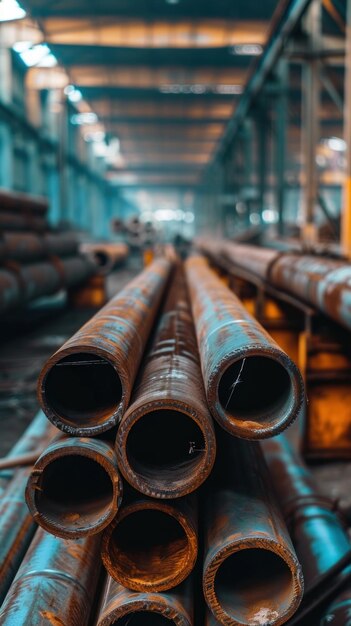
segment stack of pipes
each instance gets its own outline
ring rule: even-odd
[[[47,417],[61,432],[39,456],[27,480],[26,501],[35,521],[42,527],[37,530],[0,610],[1,625],[49,624],[113,626],[174,624],[181,626],[228,624],[277,626],[295,619],[303,596],[303,574],[310,593],[328,580],[329,569],[343,573],[350,544],[330,505],[317,496],[297,461],[281,442],[265,445],[262,453],[259,441],[281,432],[297,418],[304,399],[303,381],[296,366],[246,310],[201,257],[191,257],[183,265],[166,258],[156,259],[58,350],[43,367],[38,384],[39,401]],[[329,532],[341,542],[329,561],[314,549],[317,542]],[[312,600],[301,602],[304,614],[314,608]],[[99,583],[100,557],[107,575]],[[18,506],[23,510],[22,494]]]
[[[36,298],[51,295],[63,289],[72,289],[85,281],[95,271],[96,265],[91,259],[78,255],[78,241],[72,232],[51,232],[46,218],[48,204],[45,199],[0,190],[0,313],[4,313],[25,305]]]

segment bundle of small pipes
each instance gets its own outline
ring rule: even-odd
[[[78,241],[72,232],[51,232],[46,217],[48,204],[45,199],[7,192],[0,190],[0,313],[2,314],[25,305],[35,299],[53,294],[63,289],[70,290],[82,283],[95,272],[96,264],[91,259],[78,255]]]
[[[129,253],[129,248],[125,243],[119,242],[100,242],[90,243],[86,242],[81,244],[79,249],[84,254],[92,258],[98,267],[98,274],[107,275],[126,261]]]
[[[54,427],[60,431],[40,455],[32,469],[19,469],[3,491],[3,513],[7,516],[0,543],[2,550],[2,594],[7,594],[0,610],[1,626],[44,625],[165,625],[171,623],[181,626],[316,624],[320,621],[303,622],[319,604],[348,582],[351,545],[331,503],[317,494],[313,481],[284,438],[258,442],[281,432],[297,418],[304,399],[303,383],[297,367],[252,317],[201,257],[190,257],[183,266],[166,258],[156,259],[73,336],[45,363],[37,385],[40,404],[49,420],[45,429],[42,413],[36,420],[40,432],[34,443],[28,436],[12,453],[12,464],[38,455],[38,445],[45,447]],[[332,615],[341,616],[346,604],[334,606]],[[24,492],[31,515],[24,504]]]

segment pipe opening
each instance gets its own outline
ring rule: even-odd
[[[118,580],[125,585],[135,589],[138,584],[149,586],[160,584],[175,577],[178,573],[183,571],[190,558],[190,548],[185,531],[181,524],[170,514],[158,509],[143,509],[132,512],[119,522],[111,535],[109,548],[111,561]]]
[[[100,251],[94,251],[94,257],[97,263],[100,267],[105,267],[107,266],[109,262],[109,258],[108,254],[103,251],[98,250]]]
[[[283,559],[271,550],[250,548],[238,551],[228,557],[219,568],[216,575],[214,585],[215,592],[219,602],[224,611],[232,618],[243,624],[274,624],[283,615],[287,612],[294,599],[294,588],[291,571]]]
[[[221,378],[218,389],[218,398],[223,410],[235,420],[251,420],[267,424],[284,415],[288,410],[291,403],[292,385],[288,371],[278,362],[272,358],[254,355],[235,362],[226,369]]]
[[[146,480],[150,479],[166,487],[170,487],[170,481],[176,483],[185,478],[191,477],[202,464],[206,453],[206,446],[203,434],[197,423],[190,417],[184,413],[174,410],[163,409],[144,414],[132,426],[129,432],[126,445],[128,461],[132,469]]]
[[[87,427],[103,423],[115,413],[122,398],[122,386],[121,381],[114,367],[106,360],[93,353],[76,353],[63,358],[54,365],[48,373],[44,382],[44,390],[46,401],[52,410],[72,426]]]
[[[41,487],[41,491],[35,490],[35,503],[37,509],[43,518],[55,526],[74,531],[83,527],[94,527],[108,515],[114,496],[113,485],[109,474],[100,464],[91,458],[77,454],[75,455],[61,456],[44,467]]]
[[[162,615],[158,614],[153,611],[141,611],[139,612],[134,612],[120,618],[113,622],[112,622],[111,626],[170,626],[170,620]]]

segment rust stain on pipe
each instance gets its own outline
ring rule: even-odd
[[[185,281],[184,273],[178,268],[169,291],[150,349],[143,362],[141,375],[134,389],[131,403],[122,421],[117,434],[116,447],[120,470],[128,482],[137,490],[149,496],[160,498],[171,498],[183,496],[193,491],[203,483],[211,472],[215,460],[216,444],[213,422],[207,405],[202,379],[195,334]]]
[[[100,537],[89,537],[72,542],[51,536],[41,529],[38,529],[14,581],[0,610],[0,623],[5,626],[84,626],[88,622],[95,596],[100,572],[99,561]]]
[[[238,437],[250,439],[266,438],[276,434],[289,426],[298,415],[304,399],[304,388],[301,375],[296,365],[281,349],[257,321],[253,319],[235,295],[225,286],[211,269],[204,257],[191,257],[185,264],[191,299],[204,382],[208,403],[212,414],[223,428]]]
[[[27,504],[36,522],[49,532],[63,538],[76,538],[91,534],[96,534],[106,527],[116,515],[122,496],[122,485],[119,475],[115,453],[112,444],[97,439],[85,438],[71,438],[61,435],[59,439],[53,441],[36,462],[29,477],[26,493]]]
[[[250,626],[263,625],[277,626],[283,624],[297,609],[303,596],[303,580],[300,566],[278,506],[272,494],[265,465],[257,443],[236,441],[223,434],[223,441],[219,441],[222,451],[220,473],[208,497],[206,512],[206,523],[205,554],[203,576],[203,590],[207,604],[218,621],[226,625]]]
[[[72,435],[90,436],[110,429],[119,422],[128,405],[134,380],[171,270],[171,262],[165,259],[157,259],[132,281],[55,353],[47,362],[41,372],[38,383],[38,396],[40,404],[48,417],[58,428]]]
[[[119,584],[110,577],[108,577],[102,600],[101,607],[97,621],[97,626],[126,626],[130,620],[130,626],[172,626],[193,626],[193,610],[192,581],[191,577],[184,583],[171,591],[158,593],[136,592],[131,591]]]
[[[318,585],[333,567],[337,565],[350,550],[350,542],[345,529],[335,511],[335,505],[330,499],[319,494],[314,479],[290,444],[285,437],[280,436],[272,440],[262,443],[264,454],[270,471],[272,482],[288,525],[292,539],[304,573],[306,591]]]
[[[186,500],[181,499],[173,502],[167,502],[136,497],[129,504],[123,505],[113,523],[104,531],[102,545],[102,560],[110,576],[125,587],[135,591],[165,591],[178,585],[190,574],[196,562],[198,546],[197,535],[197,520],[194,499]]]

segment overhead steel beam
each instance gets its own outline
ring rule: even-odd
[[[296,26],[311,2],[311,0],[283,0],[278,6],[277,10],[274,14],[268,40],[263,53],[258,59],[253,69],[251,76],[241,97],[234,115],[228,124],[227,128],[215,154],[214,160],[219,160],[224,154],[230,145],[237,132],[248,113],[257,95],[261,90],[268,76],[274,67],[284,47],[286,41]]]

